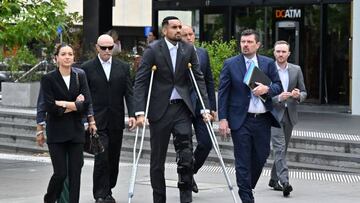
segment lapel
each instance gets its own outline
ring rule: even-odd
[[[181,42],[178,42],[178,47],[176,61],[175,75],[177,75],[180,70],[178,70],[182,67],[180,65],[183,59],[184,55],[184,50],[183,46]]]
[[[97,72],[99,77],[101,77],[105,82],[109,82],[108,81],[107,79],[101,63],[97,55],[94,62],[94,67],[96,71]],[[111,77],[111,74],[110,75]]]
[[[76,73],[72,70],[71,69],[70,80],[70,84],[69,88],[70,98],[72,98],[73,96],[77,97],[80,89],[80,82],[79,75],[76,76]],[[76,95],[73,95],[74,94]]]
[[[173,73],[173,68],[171,59],[169,50],[164,38],[160,39],[162,40],[160,44],[160,50],[163,55],[164,56],[168,66],[169,70]]]
[[[69,90],[68,89],[63,78],[62,77],[61,73],[60,72],[58,67],[56,70],[55,79],[56,77],[56,79],[59,83],[61,89],[64,93],[68,93]]]
[[[238,66],[239,67],[241,74],[242,72],[242,77],[244,77],[246,73],[247,69],[246,70],[246,65],[244,57],[241,53],[240,56],[239,54],[237,58]]]
[[[260,57],[257,55],[256,55],[258,63],[258,67],[264,72],[263,66],[264,68],[264,62],[261,57]]]
[[[296,77],[296,73],[294,68],[293,67],[289,62],[288,64],[288,69],[289,79],[288,90],[286,91],[291,91],[293,88],[294,90],[294,88],[296,84],[293,83],[297,81],[295,77]]]
[[[110,72],[108,83],[109,82],[112,80],[114,73],[116,75],[116,73],[115,72],[118,70],[114,67],[117,67],[117,64],[114,63],[116,63],[115,59],[114,61],[112,57]]]
[[[71,100],[71,99],[73,95],[72,94],[79,92],[77,91],[79,87],[77,87],[76,77],[74,71],[71,70],[70,77],[70,82],[69,89],[68,89],[64,80],[58,68],[56,71],[55,77],[58,82],[59,82],[60,88],[64,94],[65,96],[66,94],[67,99]]]

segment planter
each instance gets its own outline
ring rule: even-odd
[[[2,105],[18,107],[36,107],[37,100],[40,87],[40,83],[38,82],[21,83],[9,82],[3,82],[2,85]]]

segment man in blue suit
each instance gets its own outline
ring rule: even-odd
[[[197,146],[194,152],[194,169],[193,171],[195,175],[202,166],[206,160],[212,148],[212,143],[204,121],[200,111],[202,109],[200,101],[197,97],[196,90],[194,89],[191,96],[193,104],[196,110],[196,115],[192,121],[195,131],[197,142]],[[211,110],[211,114],[214,119],[216,118],[216,100],[215,95],[214,82],[212,73],[208,54],[206,50],[202,48],[194,46],[200,64],[200,68],[204,76],[205,83]],[[182,40],[191,44],[194,45],[195,41],[195,36],[193,28],[187,25],[183,25],[181,30]],[[193,192],[198,193],[198,188],[196,182],[193,179]]]
[[[281,82],[278,75],[277,70],[272,59],[256,54],[260,46],[258,31],[250,29],[242,31],[240,40],[241,54],[225,60],[220,76],[219,95],[219,128],[221,135],[226,136],[231,131],[232,140],[234,145],[234,150],[237,184],[239,188],[238,193],[243,203],[254,203],[254,199],[252,191],[255,187],[270,151],[271,126],[280,127],[278,122],[271,113],[272,107],[272,97],[278,95],[282,90]],[[243,81],[245,75],[248,69],[252,65],[258,66],[269,78],[273,82],[268,86],[258,82],[256,87],[251,90]],[[259,97],[259,95],[266,96],[265,103]]]

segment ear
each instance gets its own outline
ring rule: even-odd
[[[260,41],[256,43],[257,47],[258,50],[261,46],[261,42]]]
[[[164,37],[167,33],[167,32],[166,26],[162,28],[162,33]]]

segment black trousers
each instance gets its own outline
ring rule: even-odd
[[[81,176],[81,171],[83,164],[83,143],[75,143],[67,142],[65,143],[48,144],[49,151],[53,167],[54,172],[49,182],[46,195],[44,197],[44,201],[48,203],[55,203],[60,196],[63,189],[64,182],[67,176],[69,177],[69,203],[79,203],[80,184]]]
[[[203,120],[203,119],[202,115],[197,115],[192,121],[195,131],[196,138],[197,142],[197,145],[194,152],[194,157],[195,161],[194,166],[194,173],[195,175],[202,166],[206,160],[212,148],[212,142],[209,133],[207,129],[206,124]]]
[[[150,138],[151,148],[150,171],[151,184],[153,189],[153,203],[166,203],[166,189],[164,173],[164,167],[170,136],[172,133],[174,140],[174,144],[177,155],[177,159],[179,179],[178,185],[180,190],[180,202],[191,202],[192,200],[191,194],[193,170],[193,159],[192,140],[191,117],[191,113],[185,104],[181,102],[177,104],[170,104],[164,116],[159,120],[155,122],[150,122]]]
[[[117,181],[119,169],[119,162],[121,150],[123,134],[123,129],[105,129],[103,130],[98,130],[97,132],[104,147],[104,152],[97,155],[95,157],[93,176],[93,195],[95,199],[100,198],[104,198],[107,196],[112,194],[111,189],[115,187]]]

